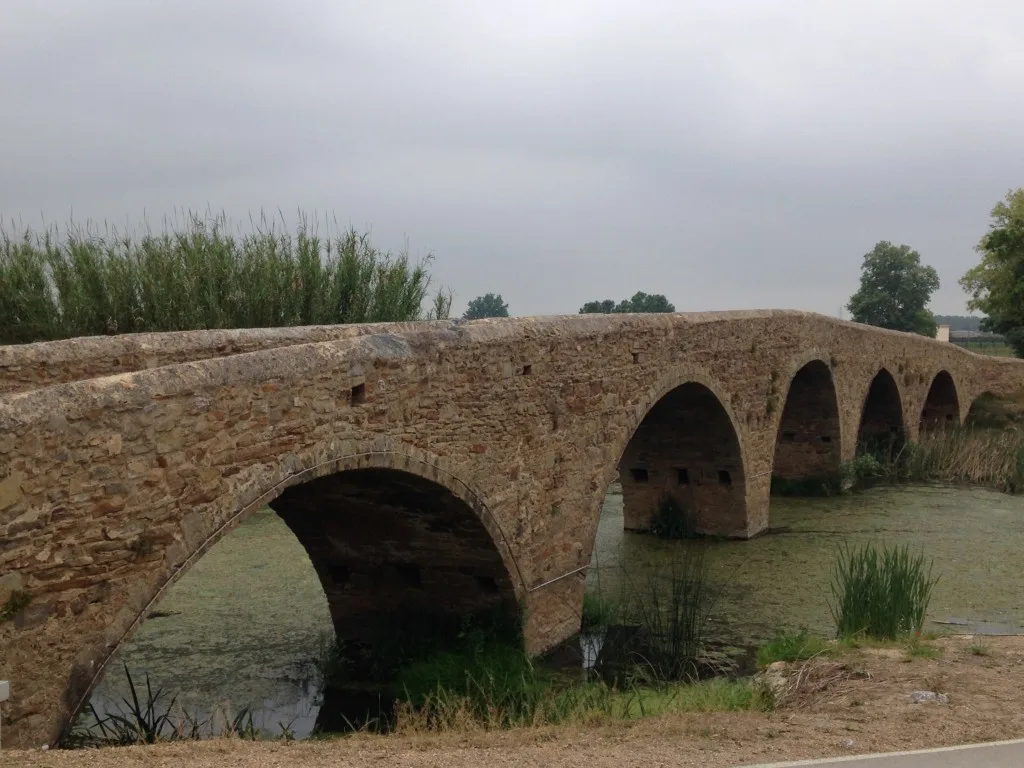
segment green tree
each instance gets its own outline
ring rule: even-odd
[[[592,313],[670,313],[675,312],[675,308],[663,294],[647,294],[643,292],[637,292],[632,298],[620,301],[617,305],[612,299],[588,302],[579,310],[579,314]]]
[[[975,249],[981,256],[981,262],[961,277],[960,284],[970,294],[968,309],[982,311],[986,316],[982,324],[982,329],[1004,335],[1018,357],[1024,357],[1024,187],[1007,193],[1006,197],[992,209],[990,229],[981,239]]]
[[[472,300],[468,303],[468,307],[463,316],[464,319],[476,319],[494,317],[509,317],[508,305],[503,300],[500,294],[487,293]]]
[[[935,268],[921,263],[920,254],[906,245],[896,246],[887,241],[880,241],[864,256],[860,288],[851,298],[847,307],[855,321],[879,327],[934,337],[937,329],[935,318],[927,307],[933,292],[939,288],[939,278]]]

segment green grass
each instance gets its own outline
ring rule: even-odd
[[[791,662],[802,661],[832,652],[832,647],[824,638],[802,631],[798,633],[783,633],[758,648],[757,657],[757,663],[759,667],[764,668],[777,661]]]
[[[528,694],[510,699],[506,691],[495,691],[482,681],[472,693],[440,687],[420,703],[405,701],[396,710],[395,731],[411,730],[448,731],[476,728],[495,729],[531,727],[608,719],[630,720],[673,713],[698,713],[744,711],[769,711],[772,707],[772,698],[749,680],[726,680],[721,678],[691,683],[679,683],[656,686],[633,686],[621,690],[601,683],[551,684],[531,689]]]
[[[856,548],[844,544],[839,550],[832,574],[830,607],[839,637],[862,635],[879,639],[892,639],[913,634],[921,630],[936,579],[932,579],[932,565],[922,554],[912,555],[908,545],[878,548],[874,543],[868,543]]]
[[[349,229],[333,236],[319,236],[319,223],[306,219],[292,232],[263,219],[251,234],[234,234],[226,217],[192,217],[157,234],[147,231],[135,234],[70,227],[63,232],[51,227],[43,232],[27,229],[17,234],[0,230],[0,343],[18,343],[103,334],[221,328],[261,327],[413,320],[429,315],[447,317],[451,297],[439,292],[429,313],[422,309],[430,291],[429,256],[414,264],[406,253],[396,255],[375,249],[367,237]]]
[[[590,632],[608,627],[616,622],[619,618],[619,605],[611,600],[594,593],[585,593],[583,603],[581,621],[581,632]]]
[[[24,590],[13,590],[5,603],[0,608],[0,622],[6,621],[14,617],[28,606],[32,602],[32,597],[30,593]]]
[[[973,644],[967,648],[968,652],[976,656],[986,657],[991,655],[991,651],[987,646],[980,644]]]

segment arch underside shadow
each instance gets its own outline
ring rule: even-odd
[[[824,361],[813,360],[798,370],[791,382],[777,432],[772,474],[774,482],[784,486],[792,483],[829,482],[839,475],[841,460],[841,430],[837,396],[830,368]]]
[[[690,381],[668,392],[648,412],[625,447],[619,465],[624,507],[624,527],[629,531],[650,531],[652,518],[665,495],[673,496],[684,510],[687,528],[696,533],[722,535],[746,535],[745,475],[738,437],[728,414],[716,395],[707,386]]]
[[[338,640],[353,667],[349,671],[357,676],[371,674],[382,666],[382,655],[410,652],[410,645],[422,646],[453,641],[467,619],[510,633],[519,633],[519,611],[513,582],[490,534],[471,507],[445,487],[419,476],[392,469],[368,468],[343,471],[290,487],[270,504],[305,548],[323,585]]]
[[[391,672],[380,658],[413,644],[445,643],[455,636],[468,617],[497,630],[521,635],[520,611],[513,576],[514,560],[506,560],[497,543],[504,540],[480,498],[467,485],[464,497],[447,486],[460,487],[461,482],[428,457],[416,458],[402,451],[357,452],[312,465],[238,507],[238,513],[194,544],[193,552],[157,584],[146,590],[152,596],[138,605],[134,620],[113,638],[88,646],[71,667],[62,695],[63,709],[50,734],[52,744],[71,726],[118,649],[128,640],[162,595],[213,546],[258,508],[269,505],[283,520],[307,552],[324,589],[337,637],[350,659],[352,676],[375,676]]]
[[[906,437],[902,403],[898,387],[891,373],[883,367],[874,377],[864,401],[857,439],[857,451],[889,455],[899,451],[905,443]]]
[[[920,431],[931,431],[960,425],[960,406],[958,393],[952,377],[948,371],[942,370],[937,373],[931,384],[921,413],[920,424]]]

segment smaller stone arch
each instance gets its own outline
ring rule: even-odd
[[[773,481],[798,482],[819,481],[826,484],[836,477],[840,469],[842,445],[841,436],[841,421],[836,390],[830,366],[821,359],[815,358],[803,364],[791,378],[776,435],[772,469]]]
[[[919,428],[921,432],[932,431],[959,426],[961,409],[957,386],[952,376],[946,369],[937,372],[930,385],[921,412],[919,422]]]
[[[889,455],[899,451],[905,443],[907,433],[900,390],[896,380],[888,369],[883,367],[873,377],[863,401],[857,437],[858,451]]]
[[[619,475],[623,491],[625,529],[639,531],[649,530],[653,514],[665,494],[676,499],[686,511],[688,524],[695,533],[736,536],[745,536],[747,531],[746,466],[742,438],[736,421],[711,378],[695,372],[679,372],[651,389],[638,406],[636,419],[617,450]]]
[[[141,578],[131,599],[117,611],[101,642],[89,644],[87,638],[71,667],[62,696],[63,709],[51,730],[51,743],[74,721],[115,653],[164,594],[208,550],[261,507],[271,506],[284,520],[308,553],[324,587],[336,630],[345,631],[340,623],[354,616],[347,626],[356,642],[372,637],[385,623],[365,621],[373,612],[370,602],[378,585],[405,599],[393,612],[397,614],[415,602],[407,598],[418,589],[444,600],[470,596],[465,605],[475,608],[485,603],[502,608],[511,621],[518,621],[518,606],[528,592],[510,543],[474,485],[460,478],[442,457],[385,438],[372,441],[328,441],[299,454],[282,454],[274,471],[261,476],[258,484],[242,483],[218,501],[230,511],[226,518],[194,511],[183,519],[184,540],[166,551],[167,570]],[[356,552],[366,566],[357,573],[335,552],[339,537],[321,511],[341,499],[348,502],[365,493],[374,495],[370,502],[392,513],[388,518],[393,523],[405,506],[428,503],[435,513],[422,521],[423,533],[435,540],[435,545],[396,553],[393,539],[386,542],[387,554]],[[439,545],[448,533],[450,539],[465,535],[467,547],[459,547],[458,556],[467,556],[465,562],[439,562],[453,553]],[[370,529],[354,540],[356,547],[379,529],[381,520],[367,520]],[[345,595],[346,582],[358,594]],[[389,610],[377,612],[387,621]]]

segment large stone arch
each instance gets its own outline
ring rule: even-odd
[[[615,462],[606,469],[594,507],[598,509],[606,488],[618,470],[623,488],[625,528],[633,530],[649,529],[651,514],[664,492],[675,496],[687,511],[694,529],[700,533],[744,537],[748,533],[746,459],[744,435],[721,386],[704,372],[690,368],[682,368],[662,377],[637,402],[627,426],[612,445]]]
[[[182,540],[169,547],[165,557],[170,566],[149,583],[140,583],[121,609],[109,609],[115,615],[101,642],[84,647],[75,658],[64,689],[59,720],[51,728],[51,740],[55,742],[85,704],[117,649],[125,642],[168,589],[214,545],[263,506],[270,506],[280,515],[306,549],[324,587],[337,632],[346,607],[357,606],[375,592],[374,574],[388,587],[392,597],[404,590],[434,586],[430,603],[440,610],[434,615],[463,616],[462,606],[455,612],[445,610],[469,584],[505,607],[510,618],[528,591],[507,538],[476,485],[460,477],[444,458],[385,438],[366,442],[334,441],[298,455],[291,452],[280,457],[279,470],[257,486],[242,485],[229,492],[226,503],[231,512],[225,517],[212,520],[195,511],[182,520]],[[384,481],[400,478],[420,492],[432,492],[438,505],[423,531],[472,535],[474,545],[490,545],[493,557],[476,557],[472,563],[438,563],[436,557],[442,551],[436,546],[419,549],[427,558],[427,563],[366,558],[378,573],[365,574],[357,595],[342,595],[338,566],[347,567],[331,556],[324,539],[338,541],[329,521],[311,513],[313,504],[325,501],[342,486],[342,498],[352,501],[352,488],[387,493]],[[373,622],[353,622],[356,641],[370,640],[363,630],[374,629]],[[466,514],[454,520],[447,514],[457,502]],[[442,584],[436,577],[439,564],[453,578]],[[423,565],[435,573],[423,579]],[[356,620],[368,618],[357,613],[347,614]],[[408,487],[397,495],[408,499]],[[394,550],[393,536],[388,547]]]
[[[961,407],[958,387],[952,374],[944,368],[934,375],[931,380],[923,402],[919,419],[919,431],[924,432],[959,426],[961,422]]]
[[[898,451],[905,443],[908,431],[906,425],[902,393],[896,378],[885,366],[878,369],[872,378],[862,401],[857,434],[857,442],[858,450],[880,450],[889,452]]]
[[[789,380],[775,437],[771,466],[773,478],[789,481],[827,480],[838,474],[842,458],[842,425],[837,391],[830,365],[816,353],[801,360]]]

